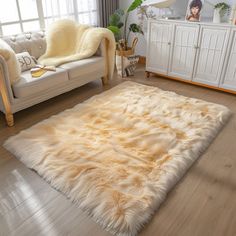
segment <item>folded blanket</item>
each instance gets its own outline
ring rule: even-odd
[[[88,58],[94,55],[98,49],[100,44],[103,39],[108,39],[108,74],[109,78],[112,78],[114,69],[115,47],[116,46],[114,37],[113,33],[109,30],[105,28],[97,28],[85,25],[78,24],[71,20],[65,19],[63,20],[59,20],[53,23],[50,27],[47,33],[47,48],[46,53],[39,58],[39,63],[43,65],[52,66],[58,66],[65,63],[69,62],[83,59]]]

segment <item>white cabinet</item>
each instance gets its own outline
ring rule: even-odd
[[[149,56],[147,58],[147,70],[158,73],[167,74],[168,70],[169,60],[170,49],[170,45],[172,34],[172,24],[168,22],[151,22],[149,23],[148,38],[148,47],[147,51]]]
[[[225,75],[222,80],[220,86],[221,87],[227,89],[231,89],[236,90],[236,30],[235,28],[232,32],[230,43],[228,50],[228,54],[229,54],[228,60],[226,60],[225,67]]]
[[[226,52],[229,35],[230,32],[230,28],[225,27],[202,25],[199,39],[199,43],[197,51],[197,57],[196,66],[193,77],[193,81],[194,81],[211,85],[218,86],[220,79]]]
[[[174,78],[197,84],[206,85],[219,89],[223,88],[236,93],[236,27],[228,24],[218,24],[199,22],[173,21],[168,20],[150,20],[148,24],[148,42],[146,62],[146,71],[169,76],[170,78]]]
[[[191,80],[194,66],[196,51],[197,44],[198,42],[198,37],[199,25],[187,24],[182,23],[184,24],[174,26],[174,31],[172,43],[172,52],[171,56],[170,61],[169,75],[175,77],[181,77],[182,79]]]

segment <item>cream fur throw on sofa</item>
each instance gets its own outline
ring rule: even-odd
[[[84,59],[93,56],[96,52],[100,44],[103,39],[107,39],[109,43],[108,44],[108,55],[109,67],[108,72],[109,78],[112,78],[114,69],[114,65],[115,49],[116,45],[113,33],[109,30],[105,28],[97,28],[86,25],[81,25],[71,20],[65,19],[54,22],[50,27],[47,34],[47,49],[45,54],[39,58],[39,63],[43,65],[49,65],[58,66],[65,63],[78,60]]]
[[[0,40],[0,54],[5,60],[7,64],[9,75],[10,83],[12,84],[17,81],[19,80],[21,71],[20,66],[17,60],[15,53],[11,47],[4,41],[1,38]]]

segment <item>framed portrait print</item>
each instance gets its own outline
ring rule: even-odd
[[[201,12],[204,4],[204,0],[189,0],[186,14],[186,20],[188,21],[199,22],[201,18]]]

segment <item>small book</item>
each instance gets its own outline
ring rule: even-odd
[[[37,78],[41,76],[47,72],[48,71],[42,68],[33,68],[32,67],[31,72],[32,77]]]
[[[56,67],[54,66],[48,66],[36,65],[35,67],[31,69],[31,73],[32,77],[35,77],[36,78],[41,76],[47,72],[48,71],[56,71]]]

